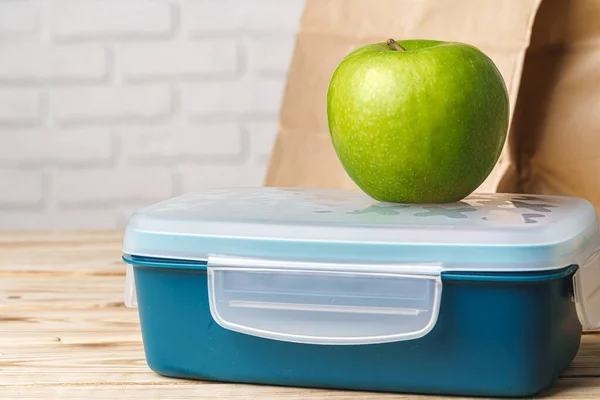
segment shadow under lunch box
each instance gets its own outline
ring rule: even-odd
[[[162,375],[194,379],[359,390],[495,396],[526,396],[544,389],[565,370],[579,349],[582,328],[600,327],[600,235],[593,205],[578,198],[498,194],[474,194],[454,204],[410,205],[377,202],[359,191],[264,188],[214,189],[170,199],[136,212],[128,222],[123,243],[124,259],[127,263],[126,305],[138,308],[147,362],[151,369]]]

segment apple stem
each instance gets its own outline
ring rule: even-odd
[[[390,39],[387,39],[386,44],[393,49],[397,51],[406,51],[406,49],[404,48],[393,39],[392,38],[388,38]]]

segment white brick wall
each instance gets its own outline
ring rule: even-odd
[[[272,74],[276,74],[286,70],[288,66],[288,59],[281,57],[281,54],[285,54],[289,49],[294,47],[296,37],[288,35],[283,36],[279,35],[255,35],[257,36],[247,40],[247,60],[249,70],[258,72],[264,75]]]
[[[33,171],[2,171],[0,174],[0,184],[2,188],[12,188],[6,191],[0,200],[0,206],[7,207],[12,207],[19,208],[33,206],[40,204],[42,200],[42,173]]]
[[[207,81],[199,83],[190,83],[181,87],[181,105],[184,112],[197,117],[218,114],[229,114],[237,116],[246,116],[256,113],[266,113],[274,116],[279,110],[282,93],[282,86],[279,80],[270,80],[253,77],[248,79],[225,81]]]
[[[171,195],[173,191],[173,184],[170,172],[160,168],[152,167],[140,169],[129,168],[125,170],[118,171],[106,170],[82,170],[60,171],[54,175],[54,181],[56,193],[56,199],[59,205],[72,206],[97,206],[110,205],[114,203],[121,203],[125,204],[149,201],[158,201]]]
[[[12,1],[8,2],[0,2],[0,37],[7,38],[12,38],[24,35],[29,35],[34,33],[38,27],[38,14],[39,8],[25,2]]]
[[[72,45],[58,46],[39,43],[19,43],[12,41],[8,43],[0,43],[0,81],[9,84],[37,84],[47,81],[81,82],[98,81],[105,77],[107,70],[107,63],[106,50],[103,46],[93,45]]]
[[[100,163],[108,166],[114,156],[111,133],[106,128],[92,127],[61,130],[57,129],[13,130],[1,129],[6,133],[0,134],[0,167],[30,168],[38,168],[57,165],[68,169],[76,167],[96,165]]]
[[[252,139],[251,144],[251,149],[250,153],[254,155],[258,159],[267,162],[269,158],[278,130],[278,124],[275,122],[253,122],[245,125],[245,128]]]
[[[305,0],[0,0],[0,230],[39,229],[104,229],[121,227],[135,209],[174,195],[213,186],[261,186],[277,130],[278,113],[299,20]]]
[[[238,50],[235,40],[226,40],[215,39],[199,41],[177,42],[167,41],[143,44],[124,44],[120,49],[122,74],[129,80],[136,80],[148,78],[202,78],[210,75],[233,74],[237,71],[238,57]]]
[[[254,31],[259,33],[268,31],[281,33],[295,31],[304,3],[299,0],[249,0],[184,0],[182,5],[184,9],[182,21],[186,29],[195,34],[214,32],[222,33],[227,32],[233,33]]]
[[[39,117],[39,96],[37,91],[33,89],[12,88],[8,89],[0,88],[0,124],[10,125],[25,124],[32,124],[36,123]]]
[[[131,0],[112,0],[108,1],[100,0],[50,0],[52,4],[50,8],[49,25],[52,36],[58,39],[69,39],[78,40],[112,38],[144,39],[149,40],[164,36],[172,31],[175,19],[172,12],[175,5],[167,1]]]
[[[118,131],[122,139],[123,149],[128,160],[137,164],[144,162],[151,164],[160,162],[165,163],[177,162],[182,163],[203,163],[227,159],[235,160],[243,158],[244,142],[239,125],[234,123],[222,123],[220,124],[196,125],[188,125],[184,127],[176,127],[169,125],[147,128],[123,128]]]
[[[146,84],[142,85],[124,86],[74,87],[51,89],[50,94],[50,111],[58,123],[117,123],[123,121],[147,122],[156,118],[165,117],[170,114],[172,101],[170,87],[165,84]]]

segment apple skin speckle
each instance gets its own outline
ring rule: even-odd
[[[474,47],[466,44],[424,40],[397,41],[407,51],[398,51],[383,43],[364,46],[347,55],[333,73],[327,93],[327,111],[329,128],[333,146],[346,172],[363,191],[377,200],[401,203],[440,203],[458,201],[470,194],[486,179],[500,156],[507,134],[509,118],[509,100],[504,80],[491,59]]]

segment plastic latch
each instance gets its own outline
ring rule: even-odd
[[[208,260],[208,286],[210,309],[213,318],[220,326],[233,331],[268,339],[300,343],[340,345],[372,344],[416,339],[424,336],[432,330],[437,321],[442,293],[441,267],[428,265],[390,265],[322,263],[241,258],[222,256],[210,256]]]
[[[581,264],[573,279],[574,283],[575,300],[577,305],[577,313],[583,328],[587,330],[600,328],[600,249],[595,251],[592,255],[588,257],[586,261]]]
[[[124,303],[126,307],[131,308],[137,308],[138,305],[137,300],[135,281],[134,274],[133,266],[128,264],[126,267],[125,291],[124,294]]]

